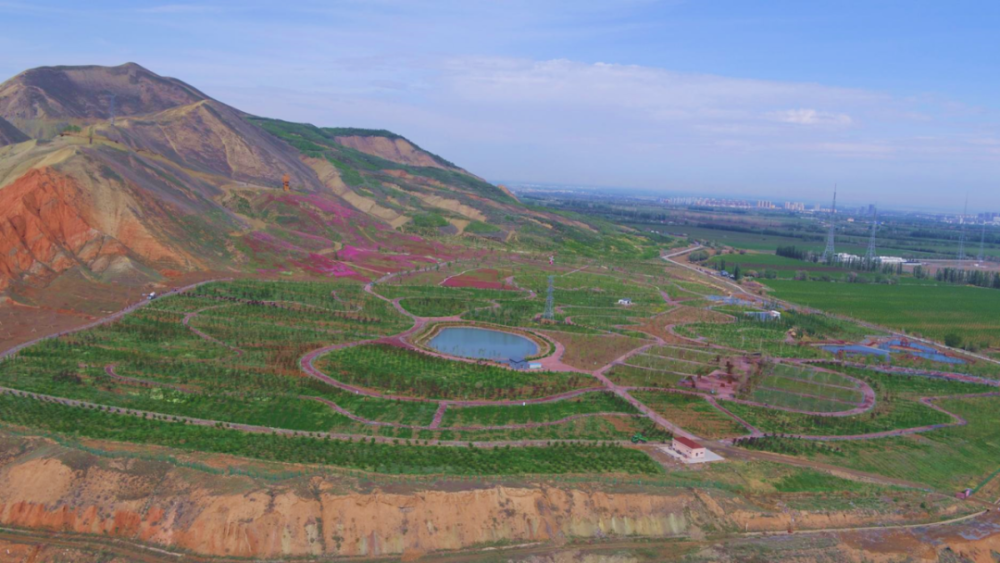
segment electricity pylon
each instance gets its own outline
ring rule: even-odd
[[[873,210],[873,214],[870,238],[865,257],[866,263],[873,264],[877,260],[876,247],[877,216],[877,211]]]
[[[825,262],[834,260],[836,256],[835,245],[836,210],[836,187],[835,185],[829,230],[827,238],[826,247],[822,256],[822,261]]]

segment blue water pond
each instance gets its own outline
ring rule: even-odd
[[[847,355],[872,355],[888,359],[892,353],[906,354],[931,360],[937,362],[953,364],[967,363],[962,359],[945,355],[931,347],[910,341],[903,345],[902,339],[892,339],[880,343],[876,346],[852,345],[825,345],[820,348],[835,354],[842,352]],[[906,350],[894,349],[903,346]]]
[[[488,329],[471,327],[447,327],[440,330],[428,343],[429,347],[446,354],[475,359],[483,359],[514,364],[521,364],[526,357],[535,355],[540,351],[535,342],[528,338],[512,333]]]

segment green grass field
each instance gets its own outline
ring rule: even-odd
[[[677,386],[681,380],[689,376],[679,373],[635,367],[623,364],[615,365],[615,366],[605,374],[610,380],[619,385],[653,387],[663,387],[668,388]]]
[[[638,412],[631,404],[616,395],[606,392],[595,392],[556,402],[510,407],[483,406],[479,407],[449,407],[442,422],[442,427],[485,426],[501,426],[506,425],[556,421],[573,415],[611,412],[618,413],[634,414]]]
[[[653,474],[661,472],[660,467],[642,452],[615,446],[560,445],[555,447],[501,448],[486,449],[382,444],[369,442],[330,440],[307,436],[290,437],[271,434],[249,434],[231,430],[135,417],[115,415],[100,411],[18,398],[0,393],[0,421],[5,424],[30,427],[73,436],[167,446],[180,449],[236,455],[289,463],[318,463],[384,473],[407,474],[490,474],[611,472]]]
[[[863,399],[863,394],[853,381],[838,374],[783,364],[776,364],[761,380],[757,381],[751,394],[753,400],[770,405],[804,411],[817,412],[833,412],[849,410],[860,405]]]
[[[716,269],[725,264],[727,272],[733,273],[737,264],[744,275],[754,270],[760,278],[766,270],[771,270],[781,279],[791,279],[800,271],[807,272],[811,275],[830,275],[839,278],[850,271],[840,267],[794,259],[765,253],[749,253],[745,254],[726,254],[714,256],[705,263]]]
[[[765,433],[815,435],[822,436],[862,434],[939,424],[947,424],[953,421],[950,416],[919,402],[920,398],[987,392],[996,388],[983,385],[915,376],[888,375],[854,368],[842,368],[827,364],[828,369],[838,369],[844,373],[866,381],[876,393],[876,403],[874,409],[861,414],[843,417],[834,417],[785,412],[772,409],[729,402],[724,403],[728,409]]]
[[[458,361],[431,356],[420,352],[389,345],[369,344],[342,349],[321,356],[314,365],[328,375],[344,382],[391,394],[438,399],[518,399],[542,397],[580,388],[598,386],[594,379],[582,374],[558,372],[536,372],[518,371],[492,365]]]
[[[923,285],[884,285],[764,280],[774,291],[774,295],[781,299],[928,337],[942,342],[947,334],[956,334],[967,344],[1000,346],[1000,291],[980,288],[950,285],[931,286]]]
[[[635,397],[658,413],[666,417],[686,430],[706,439],[717,439],[741,436],[748,432],[745,428],[707,402],[701,397],[677,393],[653,391],[635,391]]]
[[[975,488],[1000,467],[1000,445],[995,430],[1000,424],[1000,397],[983,397],[939,401],[939,405],[961,416],[968,421],[968,425],[951,427],[924,434],[867,441],[841,442],[828,446],[788,439],[774,439],[773,443],[764,445],[764,449],[800,455],[828,463],[925,484],[942,489],[946,492],[956,492],[966,488]],[[984,498],[988,503],[998,499]]]

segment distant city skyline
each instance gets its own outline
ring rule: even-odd
[[[832,192],[828,194],[826,199],[809,197],[796,199],[754,194],[728,192],[686,191],[675,191],[617,186],[603,186],[508,180],[490,180],[496,183],[505,185],[516,191],[527,189],[556,193],[563,191],[584,191],[609,196],[666,199],[684,198],[725,199],[743,200],[755,208],[757,203],[766,201],[774,204],[776,210],[783,210],[786,203],[800,203],[805,205],[807,211],[818,205],[825,209],[830,207]],[[943,209],[936,207],[924,207],[917,205],[910,205],[905,202],[891,203],[882,205],[866,200],[844,199],[842,192],[838,196],[838,210],[876,209],[894,212],[909,212],[938,215],[959,216],[963,214],[963,202],[951,209]],[[991,216],[1000,216],[1000,203],[988,209],[974,209],[971,204],[966,215],[972,217]]]
[[[6,78],[33,66],[137,62],[155,72],[183,80],[249,113],[325,126],[353,126],[390,129],[484,177],[529,179],[541,182],[631,186],[637,188],[822,202],[836,181],[849,201],[851,191],[881,206],[911,206],[954,211],[968,191],[971,209],[1000,209],[1000,85],[995,30],[1000,28],[1000,2],[739,1],[621,0],[467,2],[462,0],[245,2],[0,1],[0,75]]]

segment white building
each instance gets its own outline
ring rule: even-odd
[[[678,436],[673,438],[672,445],[673,449],[689,460],[698,460],[704,458],[707,451],[705,447],[690,439]]]
[[[762,320],[776,320],[781,318],[781,312],[774,310],[769,311],[750,311],[745,313],[746,316],[753,317]]]
[[[618,305],[629,306],[633,304],[632,300],[628,298],[621,298],[623,299],[619,299],[617,303]]]

